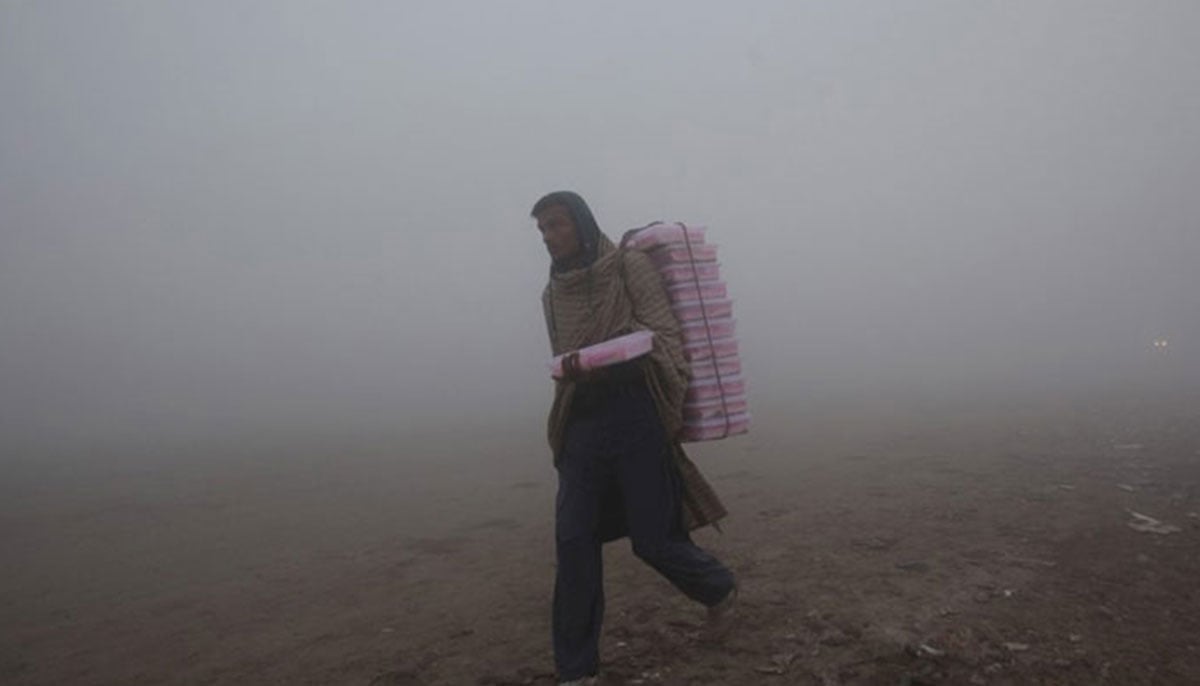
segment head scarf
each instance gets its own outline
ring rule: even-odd
[[[568,259],[554,262],[552,269],[555,273],[592,266],[598,257],[602,234],[592,212],[584,199],[577,193],[570,191],[555,191],[544,196],[535,204],[532,214],[536,214],[552,206],[562,206],[566,208],[574,224],[580,249],[579,254]]]

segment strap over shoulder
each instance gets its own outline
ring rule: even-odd
[[[663,224],[662,220],[657,220],[644,226],[628,230],[623,234],[618,247],[626,248],[629,241],[635,234],[645,229],[658,225]]]

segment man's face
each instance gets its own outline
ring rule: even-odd
[[[537,227],[542,236],[543,241],[552,259],[556,261],[569,259],[577,255],[580,249],[576,228],[569,211],[565,206],[557,205],[546,208],[535,216]]]

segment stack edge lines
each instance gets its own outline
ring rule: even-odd
[[[625,246],[646,250],[664,280],[675,315],[681,323],[685,356],[691,369],[691,379],[685,398],[682,442],[692,442],[718,439],[747,432],[750,424],[745,382],[742,376],[732,299],[728,297],[728,289],[720,274],[716,245],[705,242],[705,227],[682,224],[656,223],[626,234]]]

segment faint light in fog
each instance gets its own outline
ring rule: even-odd
[[[1168,345],[1168,341],[1165,339],[1157,339],[1153,341],[1153,346],[1157,349],[1161,350],[1165,350]]]

